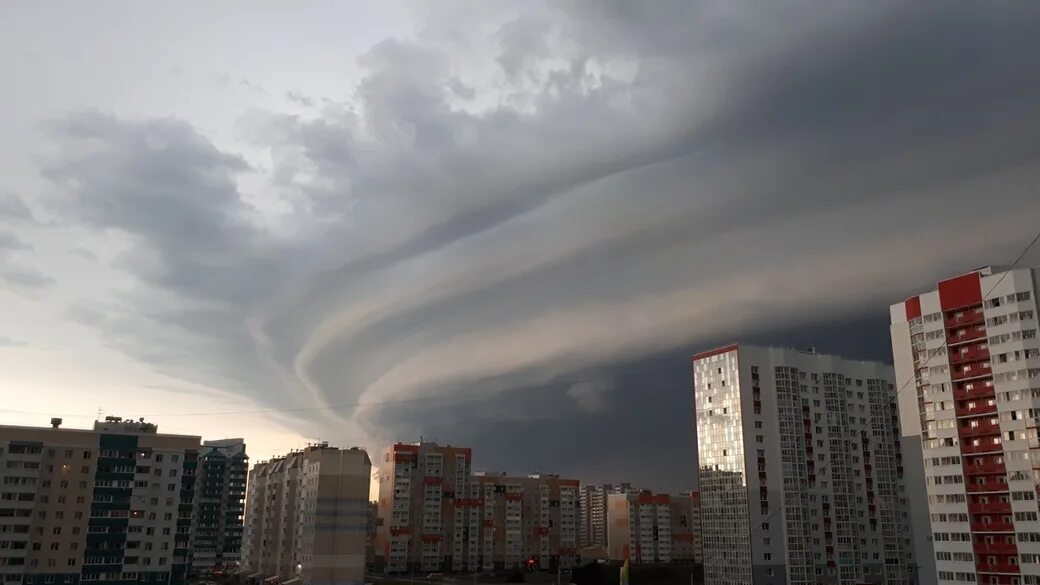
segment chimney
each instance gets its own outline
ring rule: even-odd
[[[64,419],[57,417],[53,417],[55,418],[51,418],[50,423],[52,427],[52,429],[58,429],[62,423]]]

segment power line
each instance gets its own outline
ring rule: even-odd
[[[1014,270],[1029,251],[1040,239],[1040,232],[1038,232],[1019,254],[1008,268],[1002,273],[1000,277],[989,289],[986,294],[982,295],[982,301],[988,300],[996,288],[1000,285],[1010,272]],[[927,358],[923,364],[914,368],[915,372],[901,385],[897,389],[893,395],[890,403],[896,403],[899,395],[912,382],[916,381],[916,370],[928,366],[932,359],[948,348],[949,341],[944,337],[944,341],[935,350],[928,352]],[[786,508],[788,502],[784,502],[775,511],[766,516],[763,522],[767,523],[771,519]],[[752,536],[762,531],[761,526],[749,532],[746,543],[750,545]],[[873,418],[872,414],[856,432],[861,432],[869,426]],[[702,560],[702,566],[709,561],[720,558],[716,556]]]

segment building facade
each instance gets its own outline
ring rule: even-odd
[[[510,476],[505,474],[479,473],[473,479],[478,494],[468,503],[480,511],[478,540],[480,553],[479,562],[482,570],[518,568],[525,567],[542,570],[568,569],[575,566],[577,553],[578,497],[579,481],[548,474],[533,474],[526,476]]]
[[[270,583],[298,582],[304,585],[339,585],[364,583],[365,547],[368,518],[368,498],[371,462],[366,452],[359,449],[340,449],[320,443],[256,465],[249,472],[241,571],[247,581]]]
[[[655,494],[649,491],[630,492],[608,494],[607,518],[608,532],[608,557],[613,560],[627,560],[634,564],[651,563],[664,563],[687,564],[697,562],[699,543],[695,536],[693,501],[689,495],[671,496],[667,494]]]
[[[196,475],[200,437],[159,434],[155,424],[109,417],[89,429],[60,429],[61,419],[53,419],[51,428],[0,426],[0,583],[22,583],[30,585],[90,583],[147,583],[184,584],[191,564],[191,537]]]
[[[580,547],[607,547],[607,496],[612,493],[625,493],[637,491],[630,483],[611,484],[585,485],[581,487],[581,492],[579,506],[579,525],[578,538]]]
[[[469,536],[477,533],[481,519],[479,507],[470,504],[477,497],[471,469],[472,451],[468,448],[437,445],[434,441],[413,444],[397,443],[385,452],[379,478],[379,523],[377,527],[375,548],[376,566],[390,573],[450,571],[474,571],[480,567],[478,540]]]
[[[904,435],[918,439],[921,449],[919,462],[924,480],[917,509],[926,508],[931,531],[915,535],[916,548],[934,554],[934,579],[941,583],[1040,584],[1040,524],[1037,491],[1040,444],[1037,435],[1037,417],[1040,413],[1040,344],[1037,321],[1037,268],[1001,272],[988,266],[938,283],[934,289],[891,306],[891,329],[896,371],[901,380],[913,381],[899,397]]]
[[[693,380],[698,446],[702,536],[705,582],[716,584],[811,584],[910,583],[913,562],[909,542],[896,397],[891,366],[792,349],[731,345],[692,356]]]
[[[197,572],[238,570],[242,541],[248,459],[244,439],[225,439],[203,442],[199,458],[199,471],[197,476],[194,536],[193,567]]]

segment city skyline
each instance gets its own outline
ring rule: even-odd
[[[1031,236],[1040,211],[1035,64],[1040,6],[914,6],[885,2],[807,10],[801,2],[763,4],[755,9],[676,1],[632,11],[627,3],[380,3],[376,6],[246,4],[14,3],[0,17],[0,66],[7,74],[0,118],[0,323],[0,396],[0,425],[43,425],[53,415],[78,428],[109,415],[151,420],[169,431],[215,439],[244,436],[256,461],[317,441],[368,448],[422,437],[478,447],[489,470],[558,472],[594,483],[623,481],[670,493],[693,488],[694,470],[673,465],[695,448],[689,421],[688,356],[739,339],[891,362],[887,306],[953,274],[1011,262]],[[1040,265],[1037,249],[1022,264]]]

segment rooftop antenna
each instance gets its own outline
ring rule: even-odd
[[[97,411],[97,417],[95,420],[97,421],[102,419],[103,413],[103,409],[99,406],[98,410]]]

